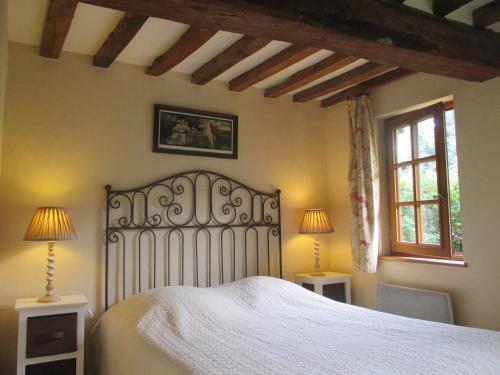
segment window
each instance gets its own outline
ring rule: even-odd
[[[463,250],[461,228],[460,199],[453,102],[438,104],[391,118],[386,121],[388,173],[389,185],[389,207],[391,235],[391,254],[446,258],[460,258]]]

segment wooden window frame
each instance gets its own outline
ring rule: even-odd
[[[453,108],[453,102],[443,103],[441,102],[430,106],[390,118],[385,121],[387,156],[387,169],[389,193],[390,243],[391,247],[390,254],[394,256],[404,256],[463,260],[463,255],[454,254],[451,245],[451,233],[448,186],[445,128],[445,110]],[[440,223],[440,245],[422,244],[423,232],[421,217],[421,207],[426,204],[438,204]],[[436,170],[438,182],[438,198],[431,200],[420,200],[420,192],[418,170],[417,166],[423,162],[436,160]],[[417,123],[433,116],[435,124],[435,156],[417,158],[418,150],[418,133]],[[402,206],[413,206],[415,214],[415,231],[416,239],[415,243],[409,243],[398,241],[400,228],[398,222],[398,209]],[[412,169],[414,196],[412,202],[398,202],[397,168],[410,165]],[[402,128],[410,124],[412,149],[410,161],[397,163],[395,158],[396,154],[396,129]]]

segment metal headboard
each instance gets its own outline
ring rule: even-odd
[[[105,309],[132,294],[160,286],[179,285],[212,286],[252,275],[282,276],[280,189],[270,193],[261,192],[221,174],[207,171],[190,171],[170,176],[142,187],[126,190],[113,190],[110,185],[106,185],[105,271]],[[192,267],[186,267],[186,261],[191,255]],[[204,246],[199,244],[203,236]]]

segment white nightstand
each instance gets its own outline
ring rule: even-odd
[[[345,303],[351,304],[351,276],[352,275],[334,272],[325,272],[325,276],[313,276],[308,273],[296,274],[296,283],[307,289],[324,296]]]
[[[88,302],[85,296],[81,294],[74,294],[61,296],[61,300],[53,303],[37,303],[37,298],[21,299],[16,300],[15,308],[19,314],[18,342],[17,375],[43,375],[48,374],[75,375],[83,375],[84,343],[84,337],[85,315]]]

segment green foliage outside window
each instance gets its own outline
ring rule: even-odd
[[[454,252],[461,253],[463,252],[463,246],[462,227],[460,201],[460,191],[458,177],[458,166],[456,144],[455,122],[454,109],[445,111],[446,140],[448,165],[449,191],[450,210],[451,220],[451,226],[452,248]]]

